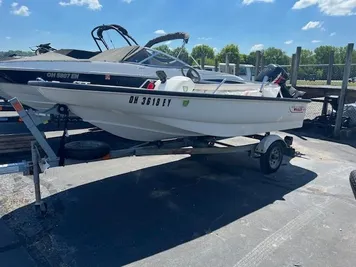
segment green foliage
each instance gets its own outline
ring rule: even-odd
[[[207,45],[197,45],[199,46],[195,46],[192,50],[192,51],[191,55],[197,60],[200,59],[203,55],[207,58],[214,58],[215,56],[215,54],[213,48]]]
[[[233,44],[228,44],[230,45],[226,45],[217,56],[219,62],[225,62],[226,60],[226,54],[229,53],[229,62],[232,63],[238,64],[240,61],[240,55],[238,46]]]
[[[205,65],[208,65],[215,66],[215,59],[210,58],[206,58],[208,59],[205,59]]]
[[[250,53],[247,57],[247,64],[250,64],[255,65],[256,63],[256,52],[250,52]]]
[[[316,62],[319,64],[327,64],[329,61],[329,55],[331,51],[335,51],[336,50],[335,47],[331,46],[320,46],[314,50],[315,54]],[[336,59],[338,58],[336,55]]]
[[[290,58],[285,52],[280,49],[273,47],[269,47],[271,48],[268,48],[264,51],[265,65],[272,64],[286,65],[290,64]]]
[[[302,49],[301,53],[301,57],[300,64],[316,64],[316,58],[314,52],[311,50],[306,49]]]
[[[249,64],[248,61],[248,55],[244,54],[240,54],[240,63],[243,64]]]
[[[176,47],[178,48],[176,48],[172,51],[172,55],[175,57],[177,57],[179,53],[179,59],[183,61],[184,62],[189,64],[190,60],[189,62],[189,54],[187,50],[186,49],[186,48]]]
[[[159,46],[158,46],[152,48],[160,51],[161,51],[170,55],[174,54],[173,53],[173,52],[169,47],[168,45],[161,45]]]
[[[6,58],[10,56],[16,54],[14,55],[21,56],[33,56],[34,54],[34,52],[30,51],[11,50],[7,51],[0,51],[0,59]]]

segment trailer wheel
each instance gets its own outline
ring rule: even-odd
[[[353,170],[350,174],[350,175],[349,179],[352,190],[355,198],[356,198],[356,170]]]
[[[109,153],[110,151],[110,146],[104,142],[88,140],[89,141],[75,141],[65,144],[65,152],[66,158],[74,159],[79,160],[90,160],[97,159],[103,157]]]
[[[267,151],[263,154],[261,154],[260,161],[260,168],[263,174],[270,174],[276,172],[279,168],[283,160],[283,153],[285,146],[283,142],[281,141],[274,141],[269,147]]]

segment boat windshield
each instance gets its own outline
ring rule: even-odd
[[[134,53],[130,56],[125,58],[124,61],[130,63],[134,63],[151,66],[168,67],[176,68],[189,67],[189,65],[178,59],[161,51],[145,47],[140,48],[136,53]]]

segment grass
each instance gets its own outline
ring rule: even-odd
[[[297,83],[297,85],[316,85],[314,86],[323,85],[327,86],[327,81],[325,80],[318,80],[312,81],[302,80],[298,80]],[[342,81],[340,80],[332,80],[331,83],[332,86],[337,86],[341,87],[342,83]],[[354,87],[356,87],[356,83],[349,83],[349,86]]]

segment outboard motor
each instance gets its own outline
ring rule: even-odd
[[[296,89],[292,87],[288,89],[286,85],[286,81],[290,78],[289,77],[288,73],[280,66],[275,64],[270,64],[265,67],[255,79],[255,81],[260,82],[262,82],[265,76],[269,77],[268,78],[267,82],[278,84],[281,88],[281,92],[283,96],[283,97],[290,98],[298,98],[304,95],[306,93],[302,91],[299,91]]]

